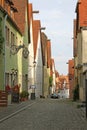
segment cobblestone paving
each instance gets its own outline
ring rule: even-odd
[[[85,112],[83,112],[80,108],[78,109],[74,103],[68,101],[64,101],[53,99],[38,99],[35,104],[31,106],[30,106],[23,111],[12,117],[7,120],[3,121],[5,122],[0,123],[0,130],[87,130],[87,120],[85,118]]]

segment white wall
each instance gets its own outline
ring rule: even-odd
[[[28,91],[30,96],[32,92],[32,89],[29,87],[34,84],[34,64],[33,66],[34,59],[34,55],[33,42],[33,32],[32,19],[30,21],[30,36],[31,40],[30,38],[30,43],[28,47],[29,53],[28,66]]]
[[[41,46],[40,35],[40,31],[38,37],[38,42],[36,54],[36,61],[35,59],[36,63],[36,68],[35,69],[36,73],[35,78],[36,90],[35,91],[36,97],[40,97],[41,94],[42,96],[42,66],[43,68],[42,63],[42,55]]]
[[[69,98],[69,89],[62,89],[64,90],[60,90],[59,96],[61,97],[59,98]]]

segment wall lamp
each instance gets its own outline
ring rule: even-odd
[[[51,39],[47,39],[47,41],[51,41]]]
[[[36,65],[36,61],[33,62],[34,66]]]
[[[83,65],[82,64],[78,64],[75,68],[76,69],[81,69]]]
[[[45,30],[47,28],[45,27],[41,27],[40,30]]]
[[[11,70],[11,74],[17,74],[18,73],[18,69],[16,69],[12,68]]]
[[[17,45],[12,45],[10,48],[10,52],[13,56],[14,55],[18,53],[20,49],[23,49],[23,52],[22,53],[24,58],[28,58],[29,52],[27,47],[25,47],[24,43],[23,45],[15,46]]]
[[[36,11],[32,11],[32,13],[36,13],[36,14],[40,12],[38,10]]]

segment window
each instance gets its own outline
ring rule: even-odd
[[[18,81],[18,77],[17,73],[12,73],[11,76],[11,85],[13,88],[16,84],[17,86]]]
[[[6,73],[5,76],[5,85],[9,85],[9,73]]]
[[[15,77],[15,85],[17,85],[18,81],[18,74],[16,72]]]
[[[13,11],[11,10],[10,12],[10,16],[13,17]]]
[[[80,86],[83,87],[83,75],[84,74],[80,73]]]
[[[11,45],[14,45],[15,43],[15,36],[13,32],[11,32]]]
[[[15,43],[17,47],[18,42],[18,38],[16,36],[16,40]]]
[[[28,75],[26,73],[25,75],[25,81],[29,80],[28,79]]]
[[[9,46],[9,42],[10,32],[8,27],[6,25],[5,31],[6,29],[6,45]]]
[[[26,88],[28,84],[28,76],[29,75],[25,74],[25,78]]]

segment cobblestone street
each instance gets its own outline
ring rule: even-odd
[[[70,101],[61,100],[55,99],[40,99],[36,100],[28,102],[25,104],[26,106],[23,105],[24,109],[22,110],[5,120],[0,123],[0,130],[87,130],[87,121],[85,117],[85,110],[84,112],[81,108],[77,108],[77,104]],[[3,112],[0,107],[0,113],[1,114],[5,114],[1,112]],[[6,109],[10,109],[8,108],[3,108]],[[21,107],[23,106],[21,105],[20,105]],[[12,108],[13,109],[17,107]],[[10,114],[12,114],[11,112]],[[15,113],[15,110],[14,111]]]

